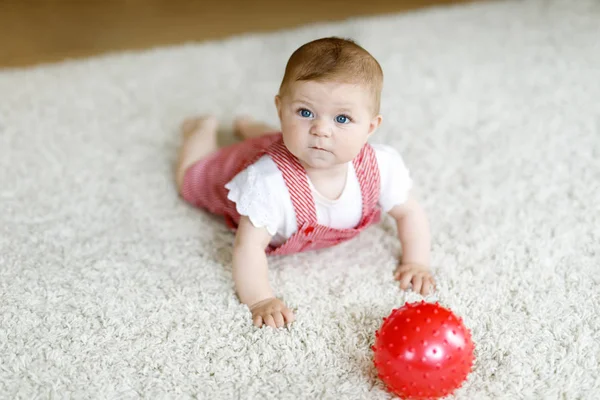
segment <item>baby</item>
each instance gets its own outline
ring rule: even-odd
[[[236,233],[233,251],[233,278],[240,301],[249,306],[255,326],[281,327],[295,319],[294,314],[282,301],[274,296],[268,277],[268,255],[281,255],[329,247],[350,239],[380,220],[381,212],[387,212],[397,222],[397,234],[403,250],[402,260],[393,274],[403,290],[408,288],[425,295],[434,289],[434,280],[430,271],[430,232],[425,212],[411,193],[412,181],[400,155],[391,147],[366,143],[383,121],[379,113],[383,76],[381,67],[371,54],[351,40],[332,37],[312,41],[298,48],[289,58],[275,104],[281,125],[280,131],[246,117],[235,120],[235,132],[244,141],[219,149],[216,142],[217,120],[212,116],[189,119],[182,124],[183,144],[179,153],[176,171],[176,181],[179,193],[190,204],[221,216]]]

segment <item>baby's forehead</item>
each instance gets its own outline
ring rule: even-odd
[[[368,84],[347,82],[307,80],[308,81],[297,81],[290,85],[288,92],[289,98],[293,101],[297,101],[316,102],[323,101],[336,106],[351,108],[364,107],[372,107],[375,97],[372,89]]]
[[[289,94],[293,97],[326,97],[331,98],[362,99],[372,97],[372,90],[367,84],[349,82],[329,81],[307,80],[304,81],[297,81],[290,85]]]

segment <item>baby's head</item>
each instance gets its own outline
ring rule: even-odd
[[[382,121],[379,112],[383,75],[380,65],[366,50],[350,40],[338,38],[325,38],[313,41],[303,45],[294,52],[288,61],[278,95],[275,100],[282,127],[284,141],[289,150],[307,166],[314,168],[327,168],[350,161],[355,157]]]
[[[351,40],[334,37],[329,37],[312,41],[301,46],[292,54],[287,63],[284,76],[279,91],[279,96],[284,96],[293,90],[294,83],[311,81],[324,83],[333,82],[359,85],[371,99],[370,104],[373,115],[379,114],[380,98],[383,81],[383,72],[377,60],[363,48]]]

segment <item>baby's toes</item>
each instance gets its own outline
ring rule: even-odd
[[[183,134],[184,139],[186,139],[200,131],[212,131],[217,129],[218,125],[218,119],[213,115],[209,115],[205,116],[200,116],[187,118],[181,125],[181,129]]]
[[[201,119],[197,117],[190,117],[183,121],[181,125],[181,130],[185,138],[186,137],[187,137],[193,133],[198,125]]]

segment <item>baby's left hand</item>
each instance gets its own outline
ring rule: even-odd
[[[420,264],[407,264],[400,264],[394,273],[394,279],[400,281],[400,289],[407,290],[412,283],[412,290],[424,296],[432,292],[435,288],[435,281],[428,267]]]

